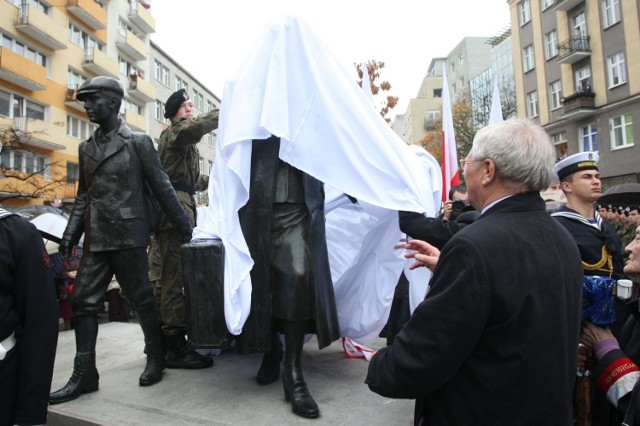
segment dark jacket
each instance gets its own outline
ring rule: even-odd
[[[0,394],[3,401],[0,405],[0,424],[46,424],[48,400],[53,372],[58,334],[58,305],[47,253],[41,236],[34,226],[19,216],[12,215],[0,220],[0,341],[5,340],[14,330],[17,341],[16,345],[0,363]],[[8,408],[10,412],[6,412],[3,408]]]
[[[189,233],[191,228],[165,171],[160,163],[158,155],[149,136],[142,133],[135,133],[121,120],[119,128],[103,152],[97,145],[98,129],[91,138],[79,145],[79,158],[80,174],[77,195],[63,239],[71,241],[75,246],[84,231],[85,235],[84,249],[95,252],[144,247],[151,243],[144,203],[145,181],[154,194],[163,211],[169,216],[178,230],[183,233]]]
[[[379,350],[371,360],[366,381],[372,391],[388,398],[416,398],[415,424],[430,425],[572,425],[572,392],[576,369],[580,324],[582,272],[578,250],[566,230],[549,217],[539,193],[532,192],[514,195],[496,204],[470,225],[455,234],[443,249],[432,278],[430,291],[390,347]]]
[[[251,310],[239,340],[239,348],[243,352],[265,351],[269,349],[271,332],[271,297],[269,293],[270,239],[271,232],[270,226],[275,190],[275,180],[278,164],[279,141],[276,137],[268,141],[254,141],[252,151],[251,175],[249,201],[240,212],[240,220],[244,235],[255,265],[251,273],[252,285]],[[326,347],[340,337],[339,326],[333,286],[330,273],[325,233],[324,194],[323,183],[304,173],[303,183],[306,204],[309,214],[306,239],[312,260],[313,285],[315,298],[315,306],[314,315],[319,348]]]

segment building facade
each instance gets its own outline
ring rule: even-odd
[[[220,100],[180,67],[158,47],[151,43],[150,36],[155,30],[155,21],[145,0],[66,0],[54,2],[42,0],[0,0],[0,139],[3,149],[0,158],[0,204],[8,207],[48,203],[74,203],[79,171],[77,152],[79,144],[90,136],[95,127],[88,119],[81,104],[74,98],[78,87],[89,78],[102,75],[120,79],[125,90],[121,111],[122,117],[134,131],[148,132],[156,141],[161,133],[164,118],[158,120],[158,109],[176,87],[177,81],[173,77],[181,76],[190,87],[189,96],[199,100],[202,94],[203,105],[197,109],[204,112],[210,105],[219,106]],[[166,76],[172,80],[157,80],[156,57],[170,68]],[[212,158],[212,141],[204,141],[201,155]],[[209,174],[209,164],[202,160],[201,170]]]
[[[639,0],[509,0],[513,45],[513,54],[518,116],[530,118],[543,126],[551,136],[559,159],[574,153],[586,151],[599,151],[599,168],[604,188],[624,182],[639,182],[640,144],[634,144],[640,133],[640,5]]]

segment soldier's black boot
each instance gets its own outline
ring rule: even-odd
[[[76,341],[76,355],[74,361],[74,367],[72,375],[65,386],[49,395],[49,403],[53,405],[70,401],[75,399],[82,394],[97,391],[99,387],[99,375],[96,367],[95,356],[95,345],[97,337],[98,328],[97,315],[81,315],[74,317],[74,326]]]
[[[284,362],[283,385],[285,397],[286,401],[290,402],[292,407],[292,411],[299,416],[311,419],[319,417],[319,409],[317,404],[310,394],[303,377],[301,366],[301,357],[306,329],[306,322],[301,322],[283,321],[285,338],[286,349]]]
[[[164,352],[163,352],[159,322],[156,312],[152,309],[137,311],[138,320],[143,332],[145,341],[145,352],[147,356],[147,360],[145,368],[139,379],[139,386],[149,386],[161,381],[164,367]]]
[[[166,368],[195,369],[200,369],[212,367],[214,363],[212,358],[200,355],[195,351],[187,347],[185,334],[181,333],[171,335],[165,335],[167,347],[165,362]]]
[[[273,326],[271,341],[271,351],[264,354],[263,357],[262,362],[257,375],[257,383],[260,385],[267,385],[278,380],[280,376],[280,366],[283,356],[282,345],[277,330]]]

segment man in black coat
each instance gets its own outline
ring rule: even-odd
[[[24,425],[45,424],[47,417],[47,401],[53,373],[58,331],[58,306],[52,273],[49,267],[49,259],[40,234],[35,227],[24,219],[0,209],[0,319],[0,406],[0,425]]]
[[[293,412],[303,417],[314,418],[319,417],[319,409],[309,392],[302,375],[301,356],[305,333],[317,334],[319,348],[323,348],[340,337],[335,299],[329,268],[324,225],[324,192],[322,183],[279,159],[280,138],[272,137],[266,140],[254,140],[252,146],[251,173],[249,201],[239,214],[241,224],[254,264],[251,274],[252,285],[251,310],[238,341],[238,351],[243,352],[265,352],[257,379],[259,384],[265,385],[278,380],[282,350],[277,331],[284,333],[286,347],[283,381],[286,400],[291,402]]]
[[[463,424],[486,425],[570,425],[572,421],[572,392],[575,375],[580,322],[582,273],[578,250],[565,229],[549,217],[539,192],[549,185],[555,154],[548,137],[541,127],[524,120],[509,120],[478,131],[463,167],[469,203],[482,214],[470,225],[456,233],[440,252],[437,248],[419,240],[410,241],[405,247],[415,251],[406,254],[417,261],[412,267],[427,266],[434,270],[430,291],[390,347],[381,349],[371,359],[366,382],[372,391],[387,397],[416,399],[415,424],[444,425]]]
[[[95,360],[95,348],[98,329],[97,314],[102,310],[107,287],[114,274],[137,316],[145,337],[146,366],[139,380],[141,386],[153,385],[161,380],[164,361],[160,337],[159,322],[154,307],[153,291],[148,278],[147,246],[151,243],[145,199],[145,190],[149,187],[185,242],[190,240],[192,229],[148,135],[134,132],[117,116],[124,92],[119,80],[107,77],[96,77],[82,84],[77,93],[77,99],[83,102],[90,120],[100,126],[88,141],[81,143],[79,147],[80,175],[76,199],[58,251],[66,257],[84,232],[83,257],[80,264],[71,301],[73,311],[77,353],[74,362],[74,371],[66,386],[50,395],[50,403],[55,404],[73,400],[81,394],[97,391],[99,378]]]

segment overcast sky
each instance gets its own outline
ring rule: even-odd
[[[495,36],[509,24],[509,8],[506,0],[395,0],[321,0],[152,0],[150,10],[156,21],[156,32],[151,35],[152,40],[216,95],[222,99],[224,83],[235,74],[236,69],[272,19],[285,14],[302,17],[321,39],[329,43],[331,51],[347,66],[353,69],[354,81],[358,78],[352,63],[374,59],[386,63],[382,76],[392,84],[391,94],[401,97],[400,102],[391,115],[404,113],[409,99],[415,96],[432,58],[446,56],[464,37]]]

